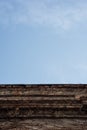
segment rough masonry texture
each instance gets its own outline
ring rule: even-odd
[[[0,130],[48,130],[87,130],[87,85],[85,84],[43,84],[45,85],[40,84],[38,85],[0,85]]]

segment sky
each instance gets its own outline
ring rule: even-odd
[[[87,83],[87,0],[0,0],[0,84],[49,84],[72,83]]]

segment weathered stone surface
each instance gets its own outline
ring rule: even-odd
[[[11,120],[1,120],[0,123],[0,130],[87,130],[87,120],[83,120],[79,119],[80,120],[76,119],[32,119],[22,120],[15,119]]]
[[[87,128],[87,85],[85,84],[67,84],[49,85],[45,84],[47,85],[0,85],[0,129],[3,130],[7,129],[16,130],[29,130],[38,130],[36,129],[45,130],[86,130]]]

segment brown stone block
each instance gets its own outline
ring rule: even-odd
[[[46,84],[42,85],[38,84],[40,85],[0,85],[0,129],[3,130],[28,130],[26,129],[33,130],[81,130],[86,130],[87,128],[87,85],[85,84]]]

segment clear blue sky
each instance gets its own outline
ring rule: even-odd
[[[38,83],[87,83],[87,0],[0,0],[0,84],[9,83]]]

